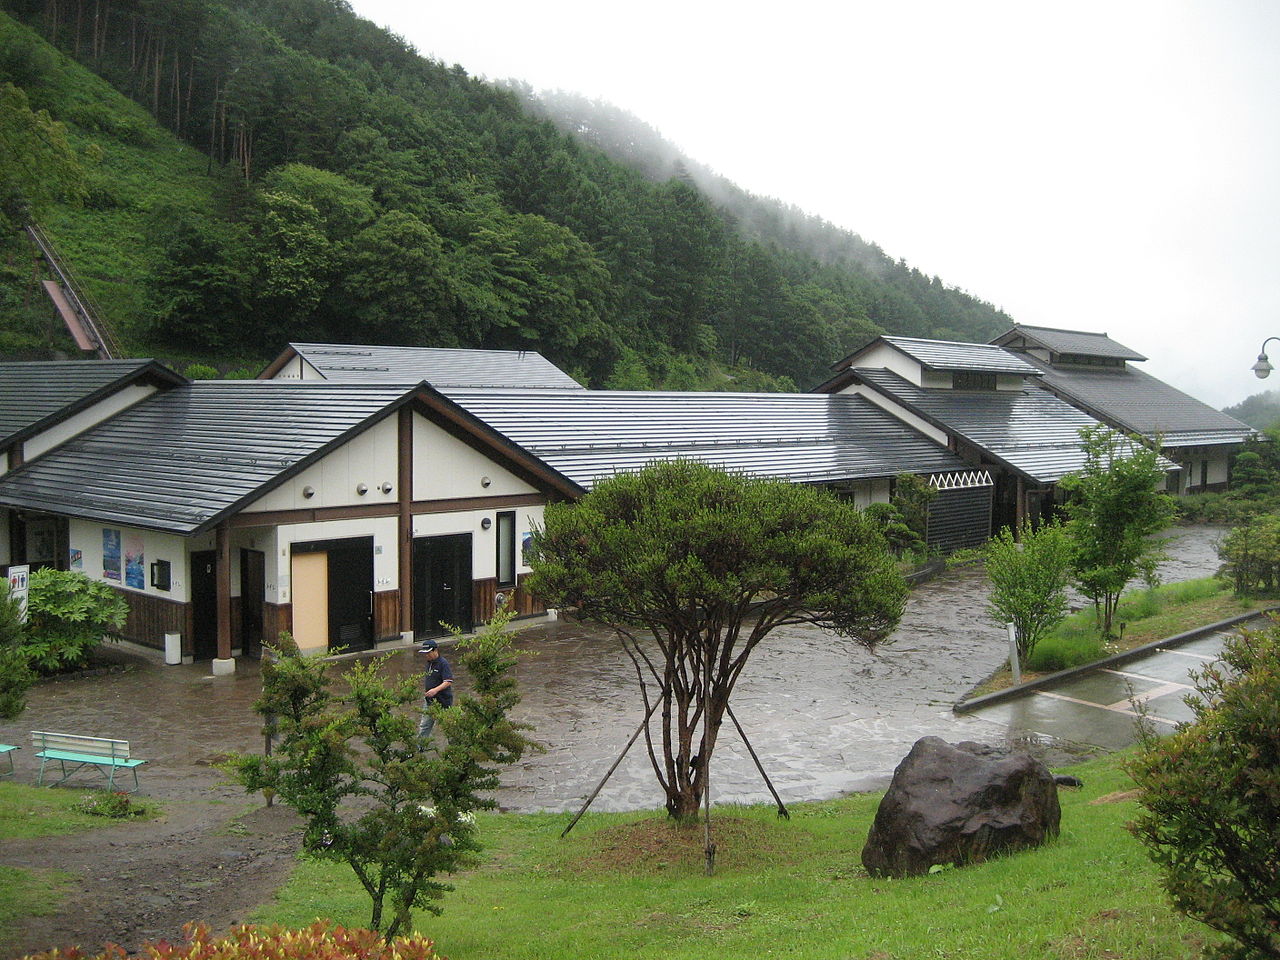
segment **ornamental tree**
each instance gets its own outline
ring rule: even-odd
[[[529,589],[552,607],[576,608],[583,618],[612,625],[634,663],[645,707],[659,707],[659,747],[646,724],[648,753],[671,818],[692,822],[706,791],[712,757],[731,694],[753,651],[776,627],[813,623],[871,648],[886,638],[901,616],[907,589],[878,531],[853,505],[821,489],[730,474],[693,462],[658,463],[605,481],[576,503],[549,505],[532,545]]]
[[[986,544],[982,551],[986,572],[992,584],[988,605],[988,612],[1000,622],[1014,624],[1017,655],[1024,661],[1041,637],[1065,618],[1067,611],[1067,589],[1070,577],[1071,543],[1060,523],[1048,523],[1035,530],[1029,523],[1024,523],[1016,539],[1010,528],[1004,528]]]
[[[1094,604],[1098,626],[1104,638],[1112,637],[1116,607],[1126,583],[1140,575],[1154,582],[1156,565],[1161,557],[1160,544],[1151,538],[1172,520],[1175,510],[1172,498],[1158,488],[1165,476],[1159,461],[1159,453],[1100,424],[1080,430],[1086,459],[1082,469],[1062,479],[1062,486],[1073,495],[1066,505],[1069,519],[1066,527],[1073,543],[1072,569],[1078,587]]]
[[[1164,886],[1177,909],[1227,935],[1233,942],[1212,947],[1209,955],[1236,960],[1280,957],[1280,625],[1260,631],[1244,630],[1226,641],[1220,662],[1206,667],[1195,676],[1196,694],[1187,698],[1195,718],[1166,739],[1148,735],[1127,769],[1140,789],[1139,802],[1143,810],[1130,827],[1161,870]]]
[[[515,763],[532,744],[507,714],[520,698],[510,671],[516,659],[504,629],[511,615],[504,610],[472,638],[458,638],[458,649],[470,682],[453,707],[440,712],[436,727],[448,740],[442,747],[438,737],[425,745],[417,735],[420,677],[389,681],[379,673],[385,657],[357,664],[345,673],[346,692],[337,692],[322,656],[301,656],[289,636],[283,634],[273,660],[263,664],[263,694],[255,706],[279,744],[269,756],[234,754],[227,766],[247,790],[270,792],[306,818],[302,850],[315,858],[347,863],[372,901],[370,926],[388,939],[410,932],[414,907],[439,914],[439,902],[451,886],[437,878],[472,862],[478,844],[473,811],[497,806],[486,792],[498,786],[497,765]]]

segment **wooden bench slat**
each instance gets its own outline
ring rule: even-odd
[[[41,731],[32,731],[32,745],[40,749],[55,749],[118,759],[127,759],[130,755],[129,741]]]
[[[46,750],[34,755],[39,759],[46,759],[80,763],[88,763],[100,765],[108,765],[127,768],[137,766],[147,762],[141,759],[115,758],[94,754],[81,754],[67,751],[55,750]]]

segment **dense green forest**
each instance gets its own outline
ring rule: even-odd
[[[532,105],[526,91],[504,89],[417,54],[404,40],[355,16],[341,0],[0,0],[0,78],[0,147],[23,163],[0,160],[0,225],[4,232],[0,290],[0,353],[30,356],[51,348],[47,306],[33,290],[31,257],[15,227],[30,216],[42,222],[131,354],[252,366],[274,355],[288,339],[537,349],[589,384],[622,387],[769,389],[809,386],[825,377],[829,364],[880,332],[985,341],[1011,322],[995,308],[891,258],[861,238],[773,201],[752,197],[691,162],[671,162],[669,146],[645,138],[640,121],[583,100]]]
[[[1224,412],[1256,428],[1265,430],[1280,424],[1280,391],[1271,390],[1252,395],[1235,405],[1224,408]]]

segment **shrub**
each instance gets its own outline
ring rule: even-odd
[[[1212,948],[1212,955],[1233,960],[1280,956],[1280,625],[1261,631],[1242,631],[1225,642],[1221,665],[1210,665],[1195,676],[1196,694],[1186,698],[1195,719],[1164,740],[1149,734],[1127,769],[1141,790],[1139,802],[1144,810],[1130,828],[1162,870],[1164,886],[1177,909],[1227,935],[1233,942]]]
[[[21,618],[20,603],[9,594],[7,583],[0,581],[0,719],[9,720],[16,719],[26,707],[26,694],[36,677],[30,666],[30,658],[25,648],[26,632]]]
[[[146,805],[135,800],[127,792],[117,791],[108,793],[87,794],[75,804],[75,809],[82,813],[115,819],[125,819],[149,815],[150,810]]]
[[[81,573],[45,568],[31,575],[28,602],[28,635],[23,647],[37,671],[49,673],[82,665],[87,659],[88,652],[102,640],[105,634],[119,630],[124,626],[128,613],[128,605],[124,598],[107,584],[92,579]]]
[[[1269,514],[1257,518],[1231,531],[1217,546],[1218,555],[1224,562],[1221,574],[1230,581],[1236,593],[1240,595],[1261,592],[1269,592],[1280,586],[1280,515]]]
[[[174,945],[165,941],[145,943],[136,955],[151,960],[343,960],[357,957],[363,960],[442,960],[432,941],[417,934],[385,941],[375,932],[365,929],[348,929],[319,920],[310,926],[296,931],[276,926],[259,928],[251,925],[241,926],[224,937],[212,938],[204,925],[186,925],[186,943]],[[23,960],[125,960],[127,954],[120,946],[112,945],[100,953],[91,955],[74,948],[30,955]]]
[[[186,377],[191,380],[212,380],[219,379],[219,373],[217,369],[211,365],[200,363],[192,363],[183,372]]]
[[[1027,669],[1039,672],[1052,672],[1084,665],[1100,659],[1106,654],[1101,639],[1093,629],[1087,629],[1079,632],[1060,629],[1059,633],[1042,638],[1033,649],[1027,659]]]

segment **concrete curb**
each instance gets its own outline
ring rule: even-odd
[[[1052,673],[1038,679],[981,696],[956,702],[952,708],[954,713],[961,714],[1016,698],[1022,695],[1052,686],[1064,680],[1095,670],[1122,664],[1165,648],[1175,647],[1246,621],[1259,618],[1265,615],[1280,612],[1280,606],[1273,606],[1227,619],[1145,644],[1139,647],[1083,665]]]

